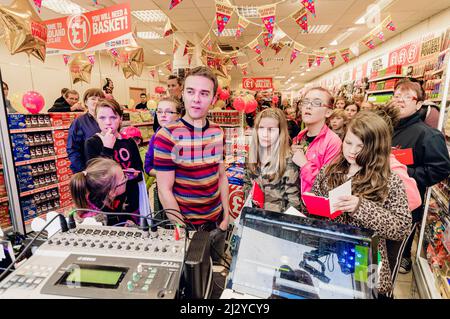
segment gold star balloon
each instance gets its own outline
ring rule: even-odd
[[[137,76],[141,76],[143,70],[144,62],[144,53],[143,48],[139,47],[126,47],[119,49],[118,59],[125,77],[127,79],[132,76],[136,75]]]
[[[11,55],[22,52],[25,52],[34,56],[43,62],[45,61],[46,53],[47,29],[33,7],[28,0],[16,0],[9,6],[0,5],[0,26],[5,39],[6,45]]]
[[[69,66],[70,74],[72,79],[72,83],[75,84],[78,82],[83,82],[90,83],[91,77],[91,73],[93,66],[84,54],[76,54],[73,59],[69,64]]]

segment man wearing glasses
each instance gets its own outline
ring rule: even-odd
[[[409,80],[403,80],[398,82],[395,88],[393,99],[389,107],[398,107],[400,120],[394,131],[392,146],[409,151],[412,155],[407,166],[409,176],[415,179],[423,202],[426,189],[448,177],[450,173],[450,159],[444,136],[441,132],[425,124],[421,119],[422,115],[419,111],[425,98],[424,93],[420,86],[420,84]],[[414,235],[415,226],[421,222],[423,215],[423,205],[412,212],[413,222],[413,229],[404,249],[403,257],[400,264],[399,272],[404,274],[409,272],[412,266],[411,257],[411,248]]]

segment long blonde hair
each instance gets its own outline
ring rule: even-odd
[[[278,121],[279,137],[275,145],[271,148],[272,152],[271,160],[265,170],[272,173],[268,174],[269,178],[269,181],[278,181],[283,175],[286,169],[286,158],[290,155],[289,136],[286,117],[281,109],[273,108],[268,108],[257,115],[252,133],[252,138],[249,153],[248,168],[252,174],[258,175],[258,168],[261,168],[261,162],[262,152],[266,151],[260,145],[258,131],[262,118],[271,118]]]
[[[373,112],[369,111],[360,111],[352,120],[349,124],[347,132],[351,131],[355,135],[363,142],[363,147],[356,157],[356,164],[361,167],[360,171],[352,178],[352,193],[374,201],[382,201],[387,197],[388,193],[387,185],[391,173],[390,168],[391,139],[391,132],[387,123],[379,116]],[[341,152],[341,155],[331,164],[325,169],[325,173],[328,177],[328,188],[334,188],[344,183],[350,166]]]

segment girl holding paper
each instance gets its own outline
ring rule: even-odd
[[[408,236],[411,225],[411,215],[403,182],[396,174],[391,172],[390,164],[391,140],[391,133],[387,124],[384,120],[373,112],[365,111],[357,114],[349,124],[340,156],[329,165],[323,168],[317,176],[312,189],[313,193],[320,196],[327,196],[328,192],[350,179],[352,180],[352,195],[340,197],[333,208],[346,212],[335,219],[336,222],[374,230],[380,239],[378,247],[381,257],[381,267],[377,284],[379,294],[389,296],[393,289],[392,279],[386,244],[386,240],[401,241]]]
[[[257,115],[251,141],[248,161],[246,167],[244,181],[244,194],[248,194],[255,182],[264,194],[264,209],[279,212],[284,212],[291,206],[297,209],[300,207],[299,184],[299,178],[298,169],[292,161],[292,157],[289,144],[289,137],[286,118],[284,114],[280,109],[274,108],[270,108],[261,112]]]

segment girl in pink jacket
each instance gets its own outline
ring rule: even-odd
[[[334,98],[328,90],[320,87],[315,87],[307,91],[304,97],[300,102],[302,109],[302,119],[306,126],[293,141],[292,149],[293,155],[293,161],[300,169],[301,191],[302,194],[311,190],[315,179],[321,168],[332,161],[340,152],[342,143],[340,138],[326,125],[326,119],[331,115],[334,102]]]

